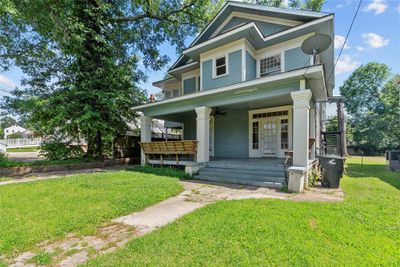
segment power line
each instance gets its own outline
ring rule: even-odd
[[[337,64],[339,60],[343,50],[347,42],[347,40],[353,27],[355,20],[357,16],[363,0],[360,0],[357,7],[356,11],[353,16],[353,18],[346,35],[345,39],[341,48],[338,56],[336,60],[333,68],[331,72],[326,81],[328,82],[330,79],[335,70]],[[322,90],[316,99],[319,99],[322,93]],[[304,78],[304,74],[305,74],[304,72],[303,76]],[[306,81],[307,83],[307,78]]]
[[[331,77],[335,70],[337,64],[341,56],[343,50],[347,42],[347,40],[349,36],[359,11],[363,0],[360,0],[357,7],[356,11],[354,15],[351,23],[346,35],[345,39],[341,48],[338,56],[334,65],[334,67],[331,72],[327,80],[328,81],[329,81]]]

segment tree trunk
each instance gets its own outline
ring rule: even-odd
[[[103,159],[103,148],[102,139],[102,135],[100,130],[97,130],[96,137],[96,158],[99,159]]]

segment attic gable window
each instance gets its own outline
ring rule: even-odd
[[[214,62],[215,66],[214,67],[214,76],[217,77],[222,76],[226,74],[227,74],[227,59],[225,55],[224,56],[216,58]]]
[[[276,54],[278,55],[271,56],[260,60],[260,76],[266,76],[274,74],[281,72],[281,56],[280,54]]]

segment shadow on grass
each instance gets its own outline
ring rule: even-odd
[[[347,163],[347,171],[346,173],[348,177],[353,178],[377,178],[383,181],[400,190],[400,172],[391,171],[387,170],[385,165],[379,164],[370,163],[362,165],[355,163]]]
[[[127,171],[131,171],[144,173],[157,175],[160,176],[164,176],[181,179],[190,179],[191,177],[182,170],[176,168],[170,167],[162,167],[142,166],[135,166],[126,169]]]

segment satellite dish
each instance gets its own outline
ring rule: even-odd
[[[329,35],[323,34],[317,34],[310,37],[303,41],[301,48],[304,53],[309,55],[313,55],[314,57],[314,65],[316,60],[316,55],[321,53],[327,49],[330,45],[332,41],[332,39]]]

